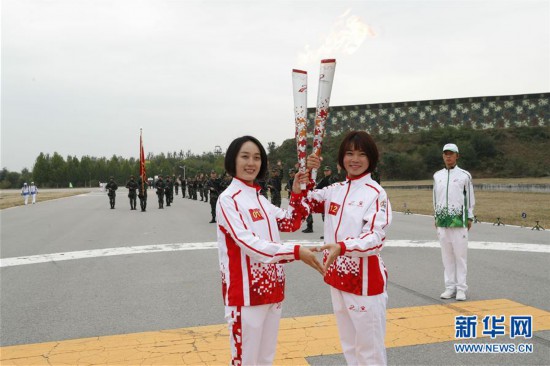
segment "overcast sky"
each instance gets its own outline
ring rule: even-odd
[[[331,101],[331,106],[464,97],[550,92],[550,0],[390,1],[270,1],[54,0],[1,0],[1,166],[13,171],[31,169],[39,153],[97,157],[119,155],[126,158],[139,156],[139,128],[143,128],[145,151],[156,153],[184,150],[200,154],[220,146],[224,151],[233,139],[244,134],[254,135],[265,144],[273,140],[277,145],[294,136],[294,123],[291,74],[293,68],[307,70],[309,77],[308,106],[315,107],[320,59],[336,57],[337,63]]]

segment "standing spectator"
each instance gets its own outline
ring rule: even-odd
[[[36,196],[38,191],[37,187],[34,182],[31,182],[30,189],[30,193],[32,197],[32,204],[35,204],[36,202]]]
[[[458,167],[459,151],[456,144],[449,143],[443,146],[443,160],[446,167],[434,173],[433,196],[433,202],[435,214],[435,224],[441,248],[444,271],[445,291],[439,296],[443,299],[455,298],[460,301],[466,300],[468,287],[466,282],[467,272],[467,258],[468,232],[473,222],[475,201],[472,178],[469,172]]]
[[[174,175],[173,179],[174,183],[175,195],[178,195],[180,183],[180,179],[175,177]]]
[[[387,271],[380,255],[386,236],[386,231],[392,220],[391,206],[385,190],[371,178],[371,174],[376,168],[379,157],[377,146],[371,136],[364,131],[352,131],[345,136],[338,150],[338,162],[347,172],[347,180],[319,189],[308,192],[308,202],[314,212],[325,212],[324,232],[325,244],[320,249],[325,250],[325,281],[330,287],[334,313],[336,317],[342,349],[348,365],[387,365],[387,359],[384,341],[386,329],[387,281]],[[308,168],[320,168],[320,159],[313,153],[308,159]]]
[[[30,189],[27,183],[25,181],[21,191],[21,194],[24,198],[24,204],[27,206],[30,193]]]
[[[307,212],[306,204],[300,190],[300,180],[305,181],[307,174],[297,174],[288,210],[282,209],[273,205],[263,196],[258,194],[257,178],[262,178],[267,169],[267,154],[259,141],[252,136],[244,136],[234,140],[228,148],[225,157],[225,169],[233,178],[232,182],[220,196],[217,203],[217,231],[219,262],[222,279],[222,291],[225,308],[225,317],[229,325],[231,352],[231,365],[272,365],[276,349],[277,337],[284,296],[285,278],[282,262],[300,260],[322,273],[322,267],[310,250],[304,246],[282,243],[279,231],[294,231],[299,229],[303,217]]]
[[[186,189],[187,183],[186,179],[185,179],[180,176],[181,188],[182,194],[182,198],[185,198],[186,194]]]

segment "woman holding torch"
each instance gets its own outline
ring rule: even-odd
[[[285,277],[282,263],[300,259],[324,275],[323,268],[311,250],[299,245],[281,243],[279,231],[295,231],[299,229],[303,220],[310,213],[300,190],[300,182],[305,183],[308,178],[307,173],[297,173],[293,185],[288,210],[275,206],[259,193],[260,188],[255,181],[264,177],[267,170],[267,154],[259,141],[251,136],[244,136],[234,140],[228,148],[225,158],[225,169],[233,178],[231,183],[218,198],[216,210],[217,214],[217,232],[220,270],[222,277],[222,290],[225,307],[225,317],[229,325],[232,360],[231,365],[272,365],[275,354],[278,330],[284,296]]]
[[[325,282],[330,285],[333,308],[337,321],[342,349],[348,365],[386,365],[387,361],[384,343],[386,318],[387,289],[387,272],[379,253],[383,246],[386,235],[385,231],[392,221],[391,207],[384,189],[372,179],[371,174],[376,168],[378,161],[378,152],[377,147],[371,136],[363,131],[352,131],[345,136],[340,146],[338,154],[338,162],[347,172],[346,180],[321,189],[308,192],[308,200],[313,212],[325,213],[324,230],[324,244],[319,250],[324,250]],[[320,165],[320,159],[315,153],[308,157],[308,168],[317,169]]]

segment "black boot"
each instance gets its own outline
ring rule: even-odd
[[[212,217],[211,221],[208,223],[216,223],[216,221],[215,217]]]
[[[310,227],[308,227],[304,230],[301,231],[304,233],[313,233],[313,229]]]

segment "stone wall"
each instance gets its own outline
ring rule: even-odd
[[[342,106],[335,106],[330,108],[327,124],[327,134],[336,135],[349,130],[365,130],[374,134],[409,132],[416,132],[441,127],[467,127],[478,129],[503,128],[525,126],[550,126],[550,93],[520,95],[477,97],[407,102]],[[313,131],[312,127],[315,116],[315,108],[308,108],[308,131]]]

